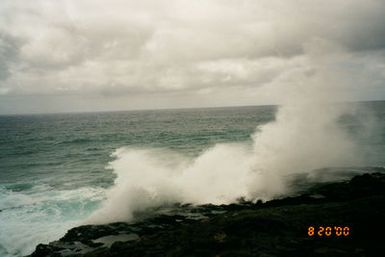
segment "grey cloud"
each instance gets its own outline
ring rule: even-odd
[[[77,95],[82,96],[97,95],[104,98],[132,97],[137,96],[145,101],[145,95],[172,94],[211,99],[219,98],[218,103],[232,98],[242,99],[249,104],[252,96],[259,102],[277,101],[290,88],[292,76],[286,74],[300,74],[305,77],[317,77],[321,69],[318,59],[334,57],[334,51],[346,54],[324,65],[340,66],[336,68],[341,74],[353,70],[359,79],[351,80],[351,88],[357,88],[356,94],[368,97],[369,92],[379,92],[385,79],[379,67],[384,64],[384,57],[377,55],[385,49],[385,3],[381,0],[355,1],[346,0],[330,1],[293,0],[289,1],[267,0],[258,1],[212,0],[189,1],[185,0],[112,0],[107,3],[101,0],[53,1],[40,0],[35,3],[16,0],[5,0],[0,3],[0,29],[4,32],[0,42],[0,78],[2,82],[2,95]],[[317,49],[321,49],[320,56],[315,57]],[[170,101],[171,105],[181,100],[175,99]],[[345,95],[352,94],[348,86]],[[327,42],[327,48],[318,42]],[[365,88],[357,84],[365,84]],[[365,68],[358,69],[357,65]]]
[[[19,49],[21,45],[21,44],[20,40],[16,38],[1,32],[0,33],[0,80],[4,80],[10,76],[11,74],[10,70],[12,65],[14,64],[18,61],[19,55]]]

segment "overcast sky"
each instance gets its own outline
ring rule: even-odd
[[[325,82],[339,100],[344,101],[385,99],[385,1],[381,0],[230,0],[55,0],[40,1],[0,0],[0,113],[64,112],[220,106],[272,104],[282,102],[295,90],[298,83],[306,84],[312,81]]]

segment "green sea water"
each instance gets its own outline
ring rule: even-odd
[[[209,148],[219,143],[240,142],[246,143],[251,142],[251,135],[256,132],[256,127],[274,121],[278,106],[262,106],[258,107],[245,107],[144,111],[109,112],[97,113],[24,115],[0,116],[0,256],[22,256],[30,253],[38,243],[46,243],[59,238],[70,228],[79,224],[100,207],[106,197],[106,192],[114,183],[116,176],[112,170],[106,168],[114,158],[111,154],[122,147],[141,149],[166,149],[193,159]],[[341,117],[338,124],[361,145],[366,166],[385,166],[385,102],[368,102],[354,105],[365,111]],[[374,124],[368,133],[365,122]],[[370,113],[370,117],[360,117],[364,114]]]

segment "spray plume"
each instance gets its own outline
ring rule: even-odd
[[[199,204],[211,203],[216,204],[224,204],[233,202],[242,197],[248,200],[270,199],[288,192],[287,177],[295,173],[306,172],[325,167],[351,165],[358,162],[355,156],[355,145],[346,133],[338,125],[337,120],[348,111],[343,105],[331,103],[339,100],[333,97],[338,95],[338,89],[344,86],[343,80],[333,66],[344,58],[345,54],[339,49],[323,41],[316,40],[305,46],[307,67],[313,67],[309,70],[298,69],[298,71],[279,78],[286,87],[284,100],[277,113],[275,120],[257,128],[251,143],[232,143],[216,145],[192,160],[166,150],[120,148],[113,154],[116,159],[109,164],[117,176],[114,186],[108,191],[107,198],[102,207],[86,221],[92,223],[109,222],[132,219],[135,211],[142,211],[147,208],[175,202]]]

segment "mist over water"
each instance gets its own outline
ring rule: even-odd
[[[258,126],[251,138],[251,142],[232,144],[217,144],[193,159],[188,159],[168,151],[126,148],[120,148],[112,155],[117,159],[110,163],[112,169],[117,176],[115,184],[107,193],[107,199],[102,208],[93,214],[87,222],[108,222],[132,219],[134,212],[163,204],[179,202],[184,203],[203,204],[207,203],[220,204],[231,203],[242,197],[248,200],[269,199],[289,193],[287,179],[290,174],[310,172],[317,169],[340,166],[353,166],[362,164],[358,152],[358,144],[347,131],[340,126],[339,121],[343,116],[351,114],[353,110],[351,105],[332,103],[339,100],[336,93],[346,82],[344,75],[337,72],[332,63],[342,62],[347,56],[341,49],[327,42],[315,40],[306,46],[309,66],[312,70],[310,77],[302,71],[284,75],[288,88],[288,94],[283,100],[284,104],[278,108],[274,121]]]
[[[348,166],[360,165],[356,153],[356,145],[347,133],[337,123],[339,117],[346,112],[334,105],[320,104],[311,105],[301,104],[287,105],[280,108],[274,121],[258,127],[253,135],[251,142],[218,144],[205,151],[195,158],[189,158],[167,150],[153,149],[119,148],[113,155],[116,159],[110,163],[110,167],[117,176],[115,184],[107,193],[107,199],[102,208],[94,213],[87,222],[108,222],[131,219],[135,211],[142,211],[147,208],[169,203],[184,203],[203,204],[207,203],[220,204],[231,203],[242,197],[248,200],[269,199],[289,193],[286,181],[287,176],[294,173],[302,173],[325,167]]]

